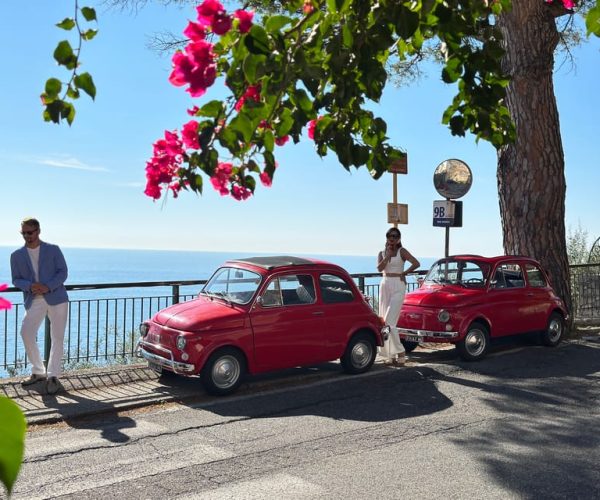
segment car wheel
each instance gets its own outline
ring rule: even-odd
[[[456,344],[459,355],[466,361],[474,361],[483,358],[487,352],[490,343],[488,330],[486,326],[480,323],[474,322],[469,328],[464,338]]]
[[[241,384],[246,371],[246,363],[242,354],[238,351],[232,348],[224,348],[212,354],[206,363],[201,373],[201,380],[206,391],[211,394],[216,395],[225,395],[234,392]]]
[[[559,344],[562,338],[564,331],[564,321],[563,317],[559,313],[553,312],[550,316],[548,321],[548,325],[545,331],[541,335],[541,340],[544,345],[548,346],[553,347]]]
[[[419,344],[420,343],[411,341],[403,340],[401,338],[401,342],[407,354],[415,350],[419,345]]]
[[[358,333],[352,337],[348,344],[344,353],[340,360],[343,368],[345,372],[353,374],[363,373],[369,370],[375,361],[376,355],[376,347],[375,342],[372,336],[366,333]]]

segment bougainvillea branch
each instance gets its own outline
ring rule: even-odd
[[[74,17],[65,19],[55,26],[68,32],[76,28],[78,39],[78,46],[74,49],[68,40],[63,40],[59,42],[54,52],[54,58],[58,65],[69,71],[69,81],[63,82],[57,78],[50,78],[46,81],[44,92],[40,95],[44,108],[43,117],[45,121],[51,121],[58,124],[63,118],[70,126],[75,118],[75,108],[72,102],[79,98],[81,90],[95,100],[96,88],[91,75],[87,72],[79,72],[81,50],[83,42],[91,40],[95,37],[98,31],[92,28],[84,29],[82,25],[84,21],[89,22],[96,22],[96,13],[94,9],[89,7],[79,8],[78,1],[75,0],[75,10]]]
[[[267,187],[274,181],[276,148],[291,139],[296,144],[307,131],[321,157],[332,151],[344,168],[366,166],[374,178],[378,178],[390,164],[405,155],[400,147],[390,145],[385,122],[368,108],[379,101],[387,81],[386,64],[391,56],[403,58],[416,53],[427,39],[436,37],[443,42],[445,62],[441,77],[445,82],[458,84],[456,96],[441,119],[455,135],[463,135],[468,131],[498,147],[514,138],[514,130],[503,100],[507,80],[502,74],[499,63],[502,53],[500,36],[492,19],[510,5],[509,1],[432,0],[428,2],[347,0],[294,0],[286,3],[287,14],[266,16],[256,23],[252,12],[241,9],[229,13],[218,0],[206,0],[197,7],[197,16],[183,31],[189,43],[174,55],[170,83],[185,89],[192,99],[200,99],[190,111],[194,118],[179,129],[167,131],[154,145],[153,154],[146,166],[146,194],[154,199],[162,197],[167,189],[176,197],[182,189],[202,192],[204,175],[219,193],[240,200],[248,198],[254,192],[258,179]],[[210,86],[227,85],[231,95],[223,100],[207,100]]]

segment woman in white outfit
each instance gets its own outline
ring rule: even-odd
[[[401,232],[395,226],[386,232],[386,248],[378,254],[377,269],[383,273],[379,291],[379,312],[384,320],[391,328],[391,332],[383,347],[380,348],[379,353],[382,357],[386,358],[386,362],[399,366],[405,364],[405,350],[398,336],[397,324],[406,289],[406,274],[415,271],[420,265],[419,261],[406,249],[401,246]],[[404,271],[404,265],[407,260],[412,265]]]

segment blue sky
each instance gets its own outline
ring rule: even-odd
[[[218,89],[194,102],[183,90],[169,85],[170,58],[151,51],[146,45],[151,34],[162,31],[181,32],[195,12],[191,10],[152,4],[135,13],[106,10],[95,1],[81,2],[97,8],[100,32],[94,40],[84,45],[82,70],[92,73],[98,90],[95,103],[84,95],[77,103],[77,116],[72,127],[42,122],[39,96],[48,77],[66,78],[65,71],[53,64],[52,53],[57,42],[69,35],[53,26],[72,13],[73,0],[3,0],[0,4],[0,41],[4,66],[0,99],[4,117],[0,145],[0,160],[4,198],[0,228],[0,245],[17,247],[22,244],[18,222],[25,216],[37,216],[42,224],[42,239],[68,247],[81,247],[372,255],[382,247],[387,224],[386,204],[392,201],[392,175],[373,181],[364,168],[347,173],[332,155],[319,159],[310,140],[278,149],[278,169],[271,189],[258,185],[255,197],[243,203],[218,195],[207,181],[203,196],[183,192],[179,199],[155,203],[144,195],[144,165],[152,151],[152,144],[167,129],[178,128],[189,119],[185,109],[218,96]],[[433,200],[440,199],[431,182],[436,165],[448,158],[461,158],[473,171],[473,187],[463,199],[464,227],[451,230],[450,251],[489,255],[502,253],[502,239],[496,181],[496,158],[494,149],[487,143],[476,144],[473,137],[453,138],[439,120],[454,91],[440,82],[438,69],[416,85],[398,90],[389,84],[375,111],[388,121],[388,134],[393,144],[409,151],[409,174],[398,177],[398,201],[409,205],[409,224],[401,226],[404,245],[418,257],[440,257],[444,251],[444,229],[432,227]],[[573,51],[577,65],[574,70],[568,63],[556,72],[555,81],[565,155],[567,185],[566,226],[588,230],[590,242],[600,235],[597,201],[600,172],[597,163],[600,60],[600,41],[593,39]]]

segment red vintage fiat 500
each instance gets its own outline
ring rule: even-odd
[[[246,373],[251,374],[325,362],[340,358],[343,369],[350,373],[361,373],[369,370],[375,359],[377,351],[389,329],[375,313],[346,271],[337,265],[305,258],[281,256],[277,257],[259,257],[228,261],[214,273],[195,300],[174,305],[160,311],[140,326],[141,337],[138,344],[138,355],[146,359],[153,368],[187,376],[199,375],[206,390],[213,394],[227,394],[237,389]]]
[[[458,255],[439,260],[432,266],[420,287],[406,295],[401,311],[398,323],[400,337],[409,351],[422,342],[454,343],[461,357],[466,360],[476,360],[485,356],[490,344],[490,339],[522,333],[539,332],[543,343],[549,346],[556,346],[561,340],[568,315],[564,304],[551,287],[548,277],[538,262],[531,258],[518,256],[501,256],[490,258],[473,255]]]

